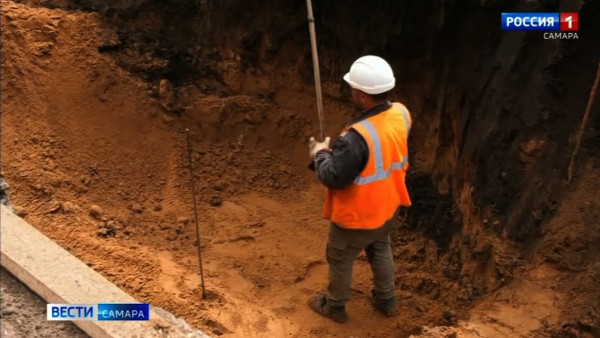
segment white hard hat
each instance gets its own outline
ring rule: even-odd
[[[342,78],[352,87],[372,95],[383,93],[392,89],[395,85],[395,79],[390,65],[383,59],[377,56],[368,55],[358,58],[352,65],[349,72]]]

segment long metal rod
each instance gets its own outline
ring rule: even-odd
[[[600,61],[599,61],[595,80],[590,92],[585,112],[578,132],[575,137],[576,141],[575,147],[572,153],[568,170],[568,182],[570,182],[573,176],[573,169],[575,162],[575,158],[579,150],[584,132],[588,121],[590,111],[593,105],[595,97],[600,81]]]
[[[187,142],[188,154],[189,165],[190,177],[190,181],[192,189],[192,194],[194,211],[196,231],[199,262],[201,280],[202,288],[202,299],[206,299],[206,295],[204,279],[203,274],[203,267],[201,249],[200,233],[196,197],[195,183],[194,180],[192,158],[192,149],[191,145],[189,129],[186,129]]]
[[[320,74],[315,30],[313,13],[311,0],[307,0],[307,4],[309,27],[311,42],[314,76],[315,80],[316,92],[318,115],[319,119],[321,140],[324,140],[326,136],[324,115],[322,97]]]

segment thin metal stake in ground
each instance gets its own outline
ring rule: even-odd
[[[195,184],[194,180],[192,158],[192,151],[190,137],[189,129],[186,129],[188,155],[190,175],[190,181],[192,189],[193,205],[194,209],[195,223],[196,228],[197,242],[199,262],[201,280],[202,288],[202,299],[206,299],[205,285],[204,281],[203,272],[203,268],[201,250],[200,231],[199,226],[197,205],[196,198]]]
[[[569,184],[573,176],[573,168],[575,163],[575,159],[579,150],[584,132],[587,124],[590,112],[594,102],[595,97],[600,81],[600,62],[599,60],[596,77],[593,85],[591,89],[588,101],[584,115],[578,132],[575,137],[575,147],[572,153],[570,163],[568,169],[568,178],[567,180]]]

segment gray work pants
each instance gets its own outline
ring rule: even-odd
[[[373,273],[374,281],[373,293],[377,301],[383,301],[393,298],[395,294],[395,267],[390,242],[390,233],[393,227],[397,212],[393,218],[386,222],[382,227],[372,230],[359,230],[342,228],[331,222],[326,254],[329,265],[329,284],[327,290],[327,303],[333,306],[344,306],[350,297],[353,263],[360,251],[364,250]]]

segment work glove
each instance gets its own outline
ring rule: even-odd
[[[323,150],[329,149],[330,139],[330,137],[326,137],[324,141],[323,142],[319,142],[313,137],[312,136],[309,140],[309,153],[311,160],[315,160],[314,159],[315,156],[318,151]]]

